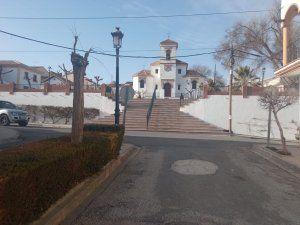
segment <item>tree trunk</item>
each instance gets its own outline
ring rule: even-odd
[[[82,63],[83,57],[73,52],[71,57],[72,59],[74,78],[74,86],[73,107],[72,128],[72,132],[71,139],[72,143],[77,144],[81,143],[83,138],[84,115],[84,96],[83,92],[84,78],[84,71],[86,70],[83,70]]]
[[[282,149],[283,147],[282,151],[285,155],[289,155],[290,154],[287,149],[286,143],[286,139],[285,139],[282,127],[278,118],[277,111],[276,113],[273,109],[273,114],[277,125],[279,129],[280,133],[281,140],[282,144]]]
[[[27,82],[28,80],[29,89],[32,89],[30,79],[28,77],[28,79]]]

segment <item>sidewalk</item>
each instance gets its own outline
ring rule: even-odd
[[[14,141],[19,138],[20,135],[19,132],[16,131],[8,127],[0,127],[0,144],[6,144]]]
[[[296,147],[298,146],[289,146],[288,148],[289,152],[293,155],[289,156],[279,156],[283,159],[281,160],[285,160],[285,161],[290,163],[300,168],[300,146]]]
[[[223,134],[219,135],[220,134],[198,133],[191,133],[169,132],[161,132],[141,131],[125,131],[125,136],[142,137],[160,138],[181,139],[189,139],[210,140],[222,141],[243,142],[248,142],[260,144],[266,144],[267,142],[266,138],[256,137],[241,135],[233,134],[235,135],[228,135],[230,134],[224,132]],[[287,141],[287,145],[292,146],[299,146],[298,142],[296,141]],[[271,139],[271,144],[277,145],[281,143],[279,139]]]
[[[288,151],[292,154],[289,156],[282,155],[267,148],[262,144],[256,144],[251,151],[260,156],[269,162],[275,165],[281,169],[294,176],[300,179],[300,150],[299,145],[293,145],[288,146]],[[274,145],[274,144],[271,146],[279,148],[281,147],[278,145]]]

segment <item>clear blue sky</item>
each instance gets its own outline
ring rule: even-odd
[[[179,43],[179,55],[190,54],[210,51],[217,46],[224,36],[226,30],[232,26],[236,21],[245,20],[250,17],[259,16],[259,14],[230,15],[204,17],[182,18],[129,19],[91,20],[84,21],[80,20],[49,21],[41,20],[10,20],[0,19],[0,29],[38,39],[72,47],[73,41],[73,33],[75,29],[79,35],[80,41],[77,47],[87,49],[92,47],[96,50],[113,51],[111,32],[115,26],[120,26],[125,35],[123,41],[122,54],[139,55],[158,55],[157,51],[141,51],[145,50],[159,50],[159,42],[167,38],[169,32],[171,38]],[[1,10],[1,16],[48,17],[87,17],[149,15],[181,14],[245,10],[257,10],[270,8],[274,0],[162,0],[86,0],[82,1],[66,0],[6,0],[0,0]],[[68,51],[38,44],[0,34],[0,59],[6,59],[17,60],[29,65],[41,65],[46,67],[50,66],[56,71],[63,62],[71,69],[70,56]],[[99,75],[104,77],[105,82],[110,82],[115,73],[115,59],[110,57],[97,55],[98,60],[91,58],[87,72],[89,76]],[[120,69],[121,81],[130,81],[133,74],[143,68],[147,68],[153,60],[143,59],[121,59]],[[205,65],[213,68],[216,62],[219,71],[226,77],[228,73],[210,56],[200,56],[192,58],[184,59],[191,66],[197,64]],[[196,48],[199,50],[183,50]]]

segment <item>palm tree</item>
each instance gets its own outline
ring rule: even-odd
[[[244,86],[252,86],[258,83],[258,79],[260,79],[254,74],[254,70],[247,66],[240,66],[239,68],[235,70],[234,82],[234,86],[240,89],[241,88]]]

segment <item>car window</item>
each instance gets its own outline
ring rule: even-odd
[[[13,104],[9,102],[0,102],[0,108],[11,109],[17,109],[17,107]]]

